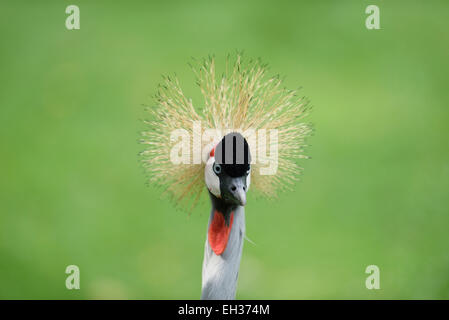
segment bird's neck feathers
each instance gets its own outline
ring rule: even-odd
[[[212,207],[207,236],[203,263],[201,299],[235,299],[238,276],[245,232],[245,218],[244,207],[240,206],[228,205],[221,199],[211,195]]]
[[[209,244],[211,248],[216,255],[221,255],[225,251],[231,231],[233,224],[234,217],[234,213],[237,207],[236,205],[230,205],[226,203],[221,199],[209,192],[211,200],[212,206],[211,216],[209,224],[208,233],[208,238]]]

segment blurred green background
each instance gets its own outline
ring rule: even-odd
[[[152,299],[200,298],[203,250],[209,213],[207,203],[188,216],[160,197],[159,189],[147,185],[137,154],[143,147],[137,143],[145,114],[142,104],[150,105],[162,74],[177,74],[188,94],[198,101],[200,95],[187,62],[214,53],[222,63],[226,54],[244,49],[246,57],[260,57],[270,65],[270,73],[283,75],[288,88],[303,86],[303,94],[310,98],[315,109],[311,119],[317,129],[307,152],[313,159],[302,162],[305,173],[293,192],[282,194],[276,203],[249,197],[247,208],[247,236],[257,244],[245,243],[237,297],[244,299],[449,298],[449,92],[448,88],[449,58],[448,1],[260,1],[127,1],[107,2],[80,0],[74,1],[5,1],[0,4],[0,137],[1,141],[0,216],[0,298],[34,298],[93,299],[99,298]],[[72,263],[81,269],[81,291],[65,289],[65,268]],[[66,6],[76,3],[81,11],[81,30],[70,31],[65,28]],[[380,7],[381,30],[365,29],[365,7],[371,3]],[[380,266],[380,290],[365,289],[365,267],[371,264]]]

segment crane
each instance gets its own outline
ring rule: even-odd
[[[235,299],[239,269],[245,232],[245,216],[244,207],[246,203],[246,194],[250,185],[250,155],[248,143],[240,133],[231,133],[223,137],[217,146],[211,152],[205,167],[205,180],[211,201],[211,209],[204,255],[202,277],[202,299]],[[238,161],[239,155],[243,156],[242,161]],[[225,143],[231,141],[233,144]],[[238,139],[242,143],[237,143]]]
[[[307,138],[313,131],[311,124],[305,121],[311,110],[308,100],[298,94],[298,90],[290,90],[284,87],[279,76],[267,77],[267,66],[259,60],[244,61],[239,53],[233,60],[228,56],[225,69],[220,77],[217,72],[214,57],[204,59],[193,69],[204,100],[199,106],[186,96],[177,78],[166,76],[157,93],[155,106],[147,108],[151,118],[144,121],[146,128],[142,133],[141,143],[147,147],[140,154],[150,182],[163,187],[164,193],[170,195],[174,203],[191,212],[199,202],[206,189],[211,203],[203,260],[201,299],[235,299],[240,263],[245,235],[245,213],[246,197],[250,184],[255,193],[266,199],[275,199],[280,191],[291,189],[302,170],[297,160],[310,158],[304,154]]]

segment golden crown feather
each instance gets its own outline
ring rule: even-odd
[[[148,110],[151,119],[144,121],[146,129],[142,133],[142,142],[146,147],[141,153],[143,166],[148,174],[148,181],[164,188],[164,192],[170,195],[179,205],[189,201],[191,209],[197,204],[205,188],[204,177],[205,162],[195,163],[174,164],[170,156],[175,142],[172,138],[172,134],[175,130],[182,129],[189,134],[189,144],[193,146],[195,133],[193,123],[201,123],[201,136],[206,129],[214,129],[222,133],[221,137],[216,136],[214,141],[201,141],[201,150],[208,150],[228,132],[233,131],[241,133],[248,141],[253,161],[251,165],[251,188],[267,198],[274,198],[281,190],[290,189],[302,171],[296,160],[309,157],[303,154],[307,137],[312,133],[312,125],[304,120],[309,115],[311,107],[306,98],[298,95],[298,90],[289,90],[282,86],[282,81],[279,76],[267,77],[267,67],[259,60],[243,61],[241,54],[234,57],[227,56],[225,70],[221,77],[217,75],[214,57],[203,59],[201,63],[196,63],[192,68],[204,100],[203,105],[199,108],[194,106],[192,99],[186,97],[177,78],[164,77],[164,83],[160,86],[156,96],[157,104]],[[262,164],[267,162],[258,142],[254,143],[257,133],[274,130],[278,133],[275,139],[266,133],[266,150],[277,147],[276,174],[261,174]]]

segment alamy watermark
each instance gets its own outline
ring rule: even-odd
[[[365,13],[370,15],[365,19],[365,24],[366,28],[370,30],[375,29],[380,29],[380,10],[378,6],[376,5],[368,5],[365,10]]]
[[[66,279],[65,284],[67,289],[71,290],[76,289],[76,290],[80,289],[80,271],[78,266],[74,265],[70,265],[66,267],[65,273],[69,275]]]
[[[173,144],[170,153],[170,161],[174,164],[199,164],[208,162],[210,152],[221,139],[227,134],[233,132],[238,132],[239,130],[230,129],[222,130],[218,129],[202,128],[201,121],[192,121],[192,131],[184,129],[176,129],[171,132],[170,139]],[[251,164],[257,163],[261,165],[260,170],[260,175],[272,175],[276,174],[278,166],[278,135],[279,133],[277,129],[248,129],[240,133],[247,140],[250,150],[257,150],[257,152],[251,154]],[[231,147],[226,149],[226,159],[237,159],[237,164],[243,161],[243,149],[238,147],[234,148]],[[243,144],[239,141],[237,141],[238,146]],[[231,154],[236,149],[236,155]]]
[[[365,284],[366,288],[370,290],[375,289],[380,289],[380,270],[378,266],[376,265],[370,265],[366,267],[365,272],[365,273],[370,275],[366,278]]]
[[[80,28],[80,10],[78,6],[76,5],[69,5],[68,7],[67,5],[65,12],[70,15],[66,18],[65,24],[67,29],[70,30],[79,30]]]

